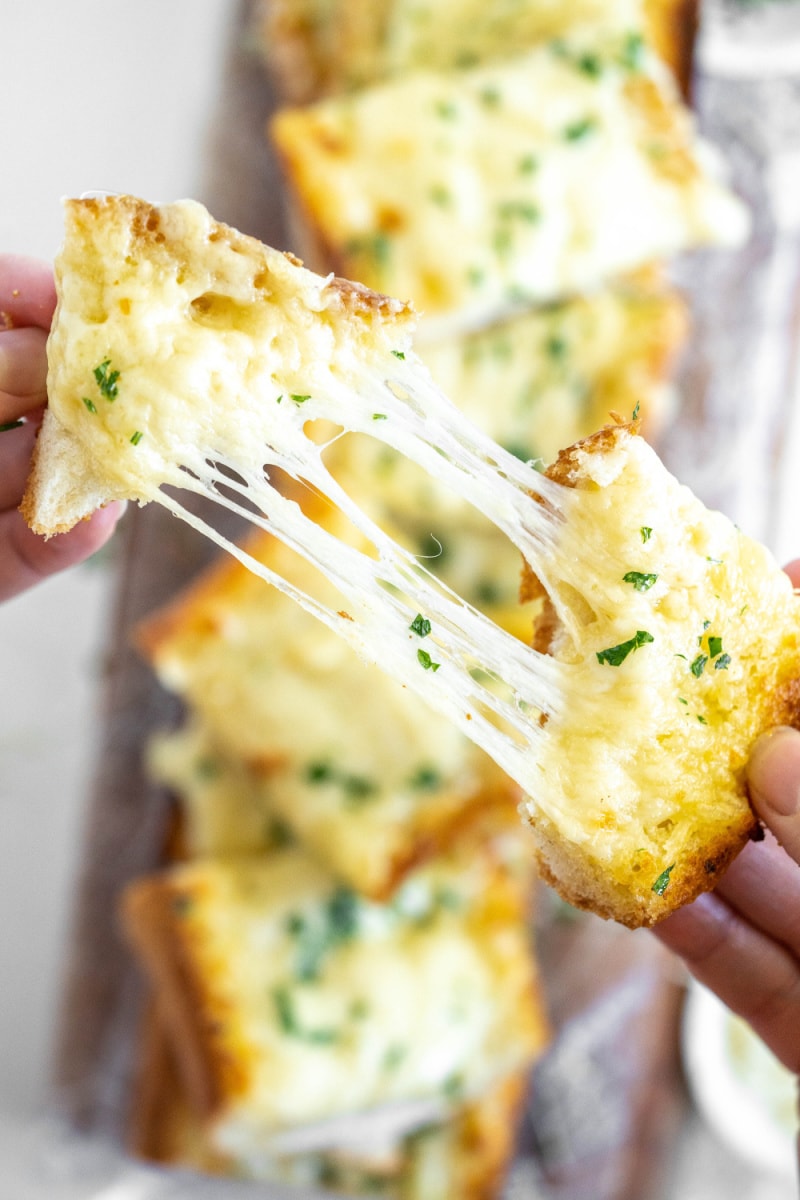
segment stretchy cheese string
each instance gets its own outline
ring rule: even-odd
[[[470,502],[508,536],[544,581],[574,493],[548,480],[482,435],[438,390],[410,352],[390,379],[377,374],[358,389],[327,376],[324,396],[312,395],[299,404],[286,397],[269,419],[270,444],[260,447],[259,467],[224,456],[224,471],[211,445],[184,454],[179,481],[183,487],[210,498],[272,534],[316,566],[346,599],[346,611],[333,611],[230,542],[171,495],[160,491],[154,498],[237,557],[248,568],[284,592],[369,658],[450,718],[528,792],[534,785],[532,751],[544,735],[539,716],[560,709],[568,667],[527,647],[458,597],[365,515],[328,472],[321,447],[308,438],[306,422],[322,419],[377,438],[406,455]],[[304,515],[298,504],[280,493],[268,480],[273,466],[310,486],[341,510],[374,547],[376,558],[348,545]],[[409,627],[419,612],[431,623],[431,635],[422,638]],[[423,651],[437,667],[421,664],[417,651]],[[382,419],[373,418],[378,403]]]

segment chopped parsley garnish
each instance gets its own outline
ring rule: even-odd
[[[670,878],[676,864],[673,863],[662,872],[653,883],[651,890],[657,895],[662,896],[665,892],[670,882]]]
[[[83,397],[83,402],[89,412],[96,415],[97,410],[96,406],[92,400],[87,397]]]
[[[405,359],[405,353],[401,351],[395,350],[391,350],[390,353],[397,358],[403,360]]]
[[[335,776],[335,772],[330,763],[324,762],[315,762],[310,764],[306,769],[305,776],[306,780],[311,783],[318,783],[329,782],[333,780]]]
[[[706,717],[700,714],[697,714],[697,721],[704,725],[708,724]]]
[[[441,100],[436,103],[435,108],[437,115],[445,119],[454,119],[458,114],[457,106],[451,101]]]
[[[326,761],[317,761],[309,764],[305,770],[305,781],[311,784],[329,784],[337,787],[343,792],[345,800],[350,806],[357,806],[378,793],[378,787],[374,781],[364,776],[343,771]]]
[[[429,653],[421,648],[417,650],[417,658],[423,669],[435,672],[440,668],[441,664],[433,661]]]
[[[708,660],[708,655],[700,653],[693,661],[690,668],[693,675],[698,678],[702,675]]]
[[[633,637],[624,642],[595,653],[599,663],[617,667],[634,651],[644,645],[654,641],[653,635],[640,629]]]
[[[714,662],[714,666],[715,670],[724,670],[729,667],[731,660],[731,656],[726,653],[719,656]]]
[[[539,208],[535,204],[522,200],[508,201],[501,204],[498,208],[498,213],[501,218],[507,219],[518,218],[526,221],[530,223],[535,223],[540,219],[541,215]]]
[[[650,589],[657,581],[659,575],[652,573],[645,573],[634,571],[629,571],[623,577],[624,582],[632,584],[635,589],[640,592],[644,592]]]
[[[643,543],[648,542],[652,536],[653,531],[652,527],[643,526],[640,527],[640,531]]]
[[[621,65],[628,70],[635,71],[641,67],[644,48],[644,38],[640,33],[632,32],[626,37],[620,57]]]
[[[439,770],[435,767],[423,765],[409,779],[409,786],[415,789],[429,791],[434,790],[441,786],[442,782],[442,776]]]
[[[144,436],[142,431],[137,430],[131,435],[130,440],[131,444],[135,446],[139,444]]]
[[[302,404],[306,402],[311,398],[310,395],[298,394],[291,394],[291,398],[297,405]]]
[[[382,413],[373,413],[372,418],[374,421],[383,420],[387,420],[387,415]]]
[[[289,1036],[317,1045],[329,1045],[337,1041],[340,1036],[336,1030],[323,1028],[311,1029],[303,1028],[298,1019],[292,995],[288,987],[277,987],[273,989],[272,996],[279,1024],[282,1031]]]
[[[594,117],[587,116],[568,125],[564,128],[563,133],[564,139],[570,142],[578,142],[583,140],[596,130],[597,123]]]
[[[576,61],[576,65],[579,70],[591,78],[599,78],[602,73],[602,65],[601,61],[597,55],[592,53],[584,53]]]
[[[546,340],[544,347],[546,353],[548,357],[556,361],[562,361],[567,353],[568,346],[566,340],[558,334],[554,334]]]
[[[640,414],[640,401],[637,400],[633,410],[631,420],[636,421]]]
[[[296,941],[295,977],[301,982],[310,982],[318,979],[326,955],[355,936],[358,928],[359,904],[358,898],[353,890],[343,885],[335,890],[322,910],[308,914],[292,913],[287,917],[286,930]]]
[[[534,173],[538,170],[539,164],[538,158],[533,154],[527,154],[519,161],[519,172],[524,175],[529,175]]]
[[[94,369],[93,374],[101,393],[107,400],[112,401],[116,399],[118,394],[118,382],[120,378],[120,371],[111,369],[111,358],[107,358]]]
[[[431,632],[432,627],[430,620],[418,613],[408,628],[421,637],[427,637]]]
[[[709,656],[713,659],[719,656],[722,652],[722,638],[717,636],[709,636],[708,641],[708,648]]]
[[[397,1044],[388,1047],[384,1056],[383,1063],[383,1071],[391,1071],[397,1068],[407,1055],[407,1049],[401,1045]]]

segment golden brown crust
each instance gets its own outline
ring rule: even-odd
[[[563,833],[541,813],[531,818],[534,853],[540,877],[556,889],[562,898],[572,905],[631,928],[651,927],[664,917],[705,891],[713,890],[726,869],[757,831],[759,822],[751,811],[745,809],[737,821],[733,822],[710,843],[706,839],[702,852],[687,850],[681,859],[681,875],[671,883],[663,899],[648,886],[643,899],[638,897],[628,884],[615,881],[588,853],[564,842]]]
[[[152,877],[140,880],[129,887],[122,897],[121,914],[123,929],[153,984],[165,1025],[168,1030],[182,1082],[194,1112],[203,1119],[212,1117],[229,1091],[224,1078],[225,1064],[214,1052],[214,1017],[209,1016],[203,983],[196,973],[192,956],[176,916],[181,906],[192,904],[191,895],[176,890],[166,878]]]

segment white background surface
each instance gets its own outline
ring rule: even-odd
[[[163,201],[199,192],[205,138],[236,0],[0,0],[0,41],[4,106],[0,135],[0,249],[51,258],[61,237],[60,197],[94,189],[127,191]],[[109,604],[108,559],[48,582],[35,592],[0,608],[0,1135],[0,1145],[12,1146],[14,1123],[34,1116],[45,1099],[53,1027],[74,876],[80,851],[83,805],[95,747],[97,677],[105,642]],[[721,1180],[719,1149],[693,1125],[676,1166],[675,1194],[687,1200],[711,1200],[718,1195],[777,1200],[788,1194],[777,1180],[756,1179],[724,1157],[729,1175]],[[5,1200],[3,1156],[0,1149],[0,1200]]]

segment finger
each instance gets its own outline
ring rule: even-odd
[[[777,727],[758,739],[748,765],[748,787],[754,808],[787,852],[796,862],[800,863],[800,732],[787,727]]]
[[[0,255],[0,327],[35,326],[46,330],[50,326],[56,303],[56,293],[52,268],[37,260],[16,255]]]
[[[800,869],[778,844],[772,835],[768,834],[765,841],[748,845],[730,866],[716,888],[716,893],[753,925],[788,948],[800,962]]]
[[[797,1015],[800,1010],[800,964],[786,949],[752,926],[715,893],[705,893],[691,905],[675,912],[656,926],[654,932],[659,939],[684,960],[694,976],[718,995],[728,1007],[749,1022],[755,1031],[790,1070],[800,1073],[800,1039],[797,1035]]]
[[[35,534],[28,528],[18,511],[10,511],[0,514],[0,546],[4,549],[0,555],[0,601],[8,599],[60,571],[83,561],[101,547],[109,539],[124,508],[120,503],[114,503],[97,512],[68,532],[47,540]]]
[[[784,569],[789,576],[795,588],[800,587],[800,559],[795,559],[786,565]]]
[[[32,454],[37,433],[37,423],[28,422],[17,427],[0,433],[0,512],[17,508],[21,501],[30,467]]]
[[[46,399],[47,361],[46,349],[47,333],[40,329],[30,327],[7,330],[0,334],[0,424],[6,423],[22,416],[32,408],[43,405]]]

